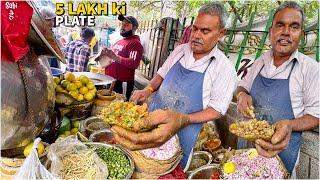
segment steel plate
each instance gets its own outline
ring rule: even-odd
[[[83,75],[89,78],[93,81],[95,85],[107,85],[112,83],[112,81],[116,80],[110,76],[96,73],[86,72],[73,72],[74,75],[77,76]]]

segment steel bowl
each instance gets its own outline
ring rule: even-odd
[[[208,165],[212,162],[213,158],[211,154],[209,152],[205,151],[197,151],[193,153],[192,159],[189,167],[187,171],[187,174],[190,174],[196,170],[206,165]],[[199,160],[203,160],[205,163],[198,164],[194,161],[198,161],[198,163],[199,163],[200,163]]]
[[[120,151],[124,154],[125,154],[128,159],[130,164],[131,170],[127,175],[125,179],[130,179],[133,173],[135,168],[133,159],[131,155],[128,150],[127,150],[123,147],[122,146],[106,144],[94,142],[89,142],[91,143],[86,143],[84,144],[98,146],[108,148],[114,148]]]
[[[113,134],[110,130],[111,129],[102,129],[104,130],[95,131],[90,135],[89,140],[93,142],[96,142],[108,144],[115,144],[115,142]]]
[[[188,177],[188,179],[211,179],[211,174],[212,176],[213,172],[218,171],[220,175],[219,168],[219,164],[209,164],[211,165],[207,165],[200,168],[191,173]],[[221,178],[221,175],[220,176]]]
[[[84,120],[83,125],[83,126],[85,130],[87,135],[90,136],[93,132],[105,129],[109,129],[110,127],[109,125],[99,118],[95,116],[91,116],[93,117],[90,117]]]

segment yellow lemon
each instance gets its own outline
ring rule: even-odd
[[[95,87],[94,83],[91,82],[86,85],[86,87],[90,90],[94,89]]]
[[[86,87],[81,87],[79,90],[80,94],[86,94],[88,92],[88,88]]]
[[[224,171],[229,174],[234,172],[236,169],[236,167],[234,163],[232,162],[228,162],[224,164],[223,167]]]
[[[63,134],[62,134],[57,137],[63,139],[66,137],[64,134]]]
[[[89,90],[88,93],[91,93],[94,98],[96,94],[96,91],[92,90]]]
[[[77,99],[78,97],[78,91],[70,91],[69,93],[73,98]]]
[[[76,84],[72,83],[71,82],[68,86],[67,84],[67,90],[69,91],[73,91],[77,90],[77,88]]]
[[[65,131],[64,135],[67,137],[67,136],[71,135],[71,132],[69,131]]]
[[[56,85],[58,85],[60,82],[60,78],[56,77],[53,77],[53,79]]]
[[[70,81],[71,82],[75,81],[75,75],[70,72],[68,72],[64,74],[64,79]]]
[[[77,101],[83,101],[84,100],[84,96],[81,94],[80,93],[77,97]]]
[[[33,145],[33,141],[32,143],[28,144],[25,148],[23,152],[24,156],[26,157],[31,153]],[[45,149],[44,145],[40,142],[38,145],[37,151],[38,153],[38,155],[40,155],[44,153]]]
[[[67,87],[70,83],[70,82],[66,80],[62,80],[61,83],[62,87],[67,88]]]
[[[84,95],[85,100],[90,101],[94,98],[94,95],[91,93],[89,92]]]
[[[60,85],[56,85],[55,89],[57,93],[58,92],[63,92],[64,90]]]
[[[82,75],[80,76],[79,76],[78,80],[81,81],[82,84],[84,85],[88,83],[89,81],[89,80],[86,76]]]
[[[27,145],[32,141],[28,138],[27,138],[22,141],[20,143],[18,146],[18,147],[22,147]]]
[[[33,145],[33,143],[31,143],[25,147],[23,153],[26,158],[30,153],[32,149]]]
[[[82,85],[81,81],[77,80],[75,81],[74,82],[74,83],[77,87],[78,89],[82,87]]]
[[[258,157],[258,153],[256,149],[254,148],[250,149],[247,151],[247,152],[249,159],[252,159]]]
[[[74,129],[75,128],[79,128],[79,126],[80,122],[78,121],[74,121],[73,124]]]
[[[38,145],[38,146],[37,150],[39,155],[43,154],[45,150],[45,146],[40,142]]]
[[[78,132],[78,128],[75,128],[71,129],[71,134],[76,134]]]

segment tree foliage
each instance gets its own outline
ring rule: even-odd
[[[151,17],[150,14],[152,14],[154,19],[162,18],[163,14],[158,12],[162,12],[163,8],[172,8],[173,11],[175,11],[175,18],[188,17],[186,18],[196,16],[198,10],[203,4],[210,3],[210,0],[204,0],[200,1],[198,0],[180,1],[160,0],[158,1],[129,1],[129,8],[127,9],[133,8],[139,11],[139,15],[140,15],[146,20]],[[220,3],[224,4],[229,14],[233,16],[237,16],[241,23],[249,20],[251,14],[254,6],[257,6],[257,10],[255,18],[268,18],[269,12],[283,2],[283,0],[254,1],[248,0],[224,0]],[[318,15],[319,4],[317,0],[296,0],[304,9],[305,14],[307,19],[307,24],[311,22],[315,21]]]

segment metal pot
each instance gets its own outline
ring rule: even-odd
[[[38,136],[48,122],[54,107],[55,91],[53,79],[49,68],[48,57],[39,55],[53,55],[63,62],[65,62],[63,55],[55,39],[51,29],[47,25],[45,21],[41,16],[37,8],[33,2],[28,2],[33,9],[33,14],[28,38],[29,50],[24,56],[20,58],[18,62],[9,61],[9,57],[2,56],[1,63],[1,150],[7,150],[16,148],[20,142],[27,138],[33,139]],[[8,51],[4,42],[2,48]]]

